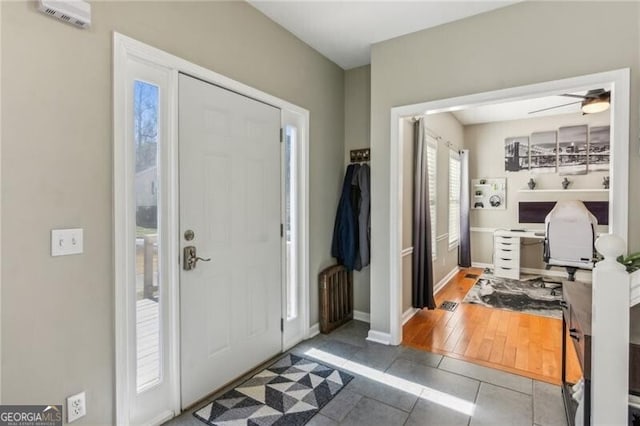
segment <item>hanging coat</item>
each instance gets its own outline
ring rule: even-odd
[[[356,269],[359,270],[369,265],[370,261],[370,167],[366,164],[362,164],[356,175],[357,184],[359,189],[359,196],[358,229],[358,255],[359,261]]]
[[[333,257],[349,271],[354,269],[356,262],[357,252],[356,229],[357,223],[354,214],[351,197],[352,191],[352,183],[354,175],[360,168],[360,164],[351,164],[347,168],[343,184],[342,192],[337,211],[335,220],[331,254]]]

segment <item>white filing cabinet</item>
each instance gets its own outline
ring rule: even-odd
[[[500,277],[515,279],[520,279],[520,237],[513,236],[511,231],[503,231],[499,230],[494,232],[494,275]]]
[[[496,230],[494,233],[494,249],[493,253],[494,271],[495,276],[513,279],[520,279],[520,260],[521,238],[544,239],[544,233],[529,231]]]

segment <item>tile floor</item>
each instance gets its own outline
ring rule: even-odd
[[[383,426],[404,425],[536,425],[540,426],[566,425],[566,421],[560,387],[472,364],[467,362],[406,347],[392,347],[365,341],[369,327],[366,323],[353,321],[328,335],[320,335],[302,342],[290,351],[342,369],[356,377],[309,422],[308,426],[341,425]],[[201,426],[205,424],[194,418],[191,409],[166,424],[172,426]]]

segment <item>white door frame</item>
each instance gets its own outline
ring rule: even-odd
[[[2,365],[2,361],[1,356],[2,352],[2,348],[1,323],[2,325],[1,316],[1,307],[0,310],[0,365]],[[2,56],[0,53],[0,100],[2,100],[2,90],[1,85],[2,77],[1,79],[2,60]],[[2,12],[1,14],[2,7],[0,7],[0,46],[1,44],[1,34]],[[2,294],[1,269],[1,261],[0,264],[0,295]],[[0,234],[0,259],[2,259],[1,252],[1,231]],[[2,129],[1,119],[2,115],[0,107],[0,129]],[[0,213],[2,210],[2,199],[0,196]],[[2,401],[2,396],[1,385],[0,388],[0,404]],[[1,131],[0,134],[0,152],[2,151],[1,146],[2,146],[1,137]],[[1,368],[0,369],[0,383],[2,383],[2,379]],[[1,306],[1,296],[0,298],[0,308]],[[3,103],[0,101],[0,106]],[[0,217],[0,224],[1,222],[1,215]],[[0,174],[1,176],[1,169]],[[0,158],[1,161],[1,155]]]
[[[389,266],[390,298],[389,320],[390,328],[389,344],[396,345],[400,344],[402,339],[402,209],[402,172],[403,168],[401,119],[408,117],[452,111],[458,109],[501,102],[548,96],[560,93],[574,92],[602,86],[611,87],[612,96],[611,113],[612,152],[610,176],[611,182],[609,204],[610,232],[626,241],[628,236],[629,122],[630,87],[630,70],[626,68],[617,70],[499,90],[391,108],[390,116],[390,214],[389,218],[390,252]]]
[[[168,69],[171,74],[168,93],[168,131],[165,137],[170,159],[165,172],[169,183],[166,188],[161,189],[168,200],[168,211],[162,212],[168,219],[168,237],[166,241],[169,257],[176,260],[169,265],[167,301],[170,313],[169,323],[165,328],[168,334],[171,357],[169,361],[169,370],[172,392],[172,406],[149,422],[157,424],[181,412],[180,396],[179,271],[178,163],[177,158],[178,146],[177,115],[178,73],[184,73],[254,99],[276,106],[283,111],[283,125],[288,124],[287,117],[295,117],[294,125],[300,126],[298,166],[299,172],[297,217],[299,246],[297,263],[303,297],[300,312],[302,324],[299,336],[287,342],[287,348],[307,337],[309,332],[309,275],[308,266],[309,246],[308,197],[309,111],[305,109],[158,49],[118,33],[114,31],[113,38],[114,60],[113,65],[114,81],[113,85],[114,141],[114,257],[115,287],[115,423],[128,426],[130,417],[130,397],[128,383],[133,373],[129,366],[131,336],[130,332],[134,319],[126,312],[130,301],[127,291],[127,261],[132,254],[129,242],[132,237],[126,229],[129,204],[126,199],[127,187],[132,181],[132,177],[126,175],[126,165],[134,153],[126,148],[125,94],[126,62],[132,60]]]

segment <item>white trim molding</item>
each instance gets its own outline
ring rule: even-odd
[[[314,337],[320,334],[319,324],[317,321],[316,323],[312,325],[308,328],[307,339]]]
[[[0,264],[0,384],[2,383],[2,355],[2,332],[1,334],[2,326],[2,315],[1,304],[2,284],[1,261]],[[2,98],[2,87],[1,83],[2,79],[1,77],[2,73],[2,56],[0,53],[0,101]],[[0,259],[2,259],[1,238],[1,226],[0,229]],[[2,129],[1,118],[2,117],[1,106],[2,102],[0,102],[0,129]],[[3,403],[2,396],[2,386],[0,385],[0,403]],[[0,134],[0,154],[2,151],[2,144],[1,131]],[[0,25],[2,22],[2,8],[0,5]],[[0,213],[2,210],[2,197],[0,197]],[[0,46],[2,38],[0,34]],[[0,216],[0,223],[2,223],[1,218],[1,213]],[[0,165],[1,163],[1,153],[0,155]],[[0,170],[0,177],[1,175],[1,168]]]
[[[353,319],[356,320],[368,323],[370,323],[370,313],[354,310],[353,313]]]
[[[403,145],[400,141],[404,140],[402,121],[411,117],[446,112],[462,108],[542,97],[560,93],[575,92],[597,87],[604,87],[612,90],[611,118],[611,162],[609,210],[610,223],[609,232],[622,238],[626,241],[628,229],[629,123],[630,89],[630,69],[626,68],[617,70],[480,93],[390,108],[389,191],[389,276],[379,278],[389,283],[389,330],[391,344],[399,344],[402,339],[402,238],[403,222],[402,218],[403,192],[401,175],[403,177]]]
[[[473,232],[489,233],[493,233],[499,228],[480,227],[470,227],[470,231]]]
[[[411,307],[404,312],[402,316],[402,325],[405,325],[416,313],[420,311],[420,309]]]
[[[444,240],[448,239],[448,233],[444,233],[436,237],[436,242],[440,242]]]
[[[539,275],[543,276],[567,279],[567,273],[563,270],[542,269],[534,268],[520,268],[520,271],[527,274]],[[588,282],[592,282],[592,272],[588,270],[577,270],[576,273],[576,277],[579,281]],[[486,268],[493,269],[495,265],[488,263],[476,262],[472,262],[472,267],[486,269]]]
[[[630,306],[632,307],[640,303],[640,270],[633,272],[630,276]]]
[[[133,200],[127,196],[127,184],[124,165],[131,154],[126,148],[125,101],[126,63],[131,60],[168,70],[171,74],[168,91],[169,101],[167,112],[170,128],[167,134],[170,161],[167,173],[168,208],[167,243],[168,259],[179,259],[178,188],[177,160],[178,140],[177,117],[178,74],[183,73],[279,108],[283,113],[287,112],[298,117],[303,124],[299,137],[300,161],[299,165],[300,175],[298,201],[298,269],[303,301],[300,309],[301,323],[300,338],[317,334],[317,325],[309,328],[309,139],[309,111],[289,102],[236,81],[188,61],[118,33],[114,31],[113,36],[114,194],[114,265],[115,287],[115,423],[124,426],[129,425],[131,412],[129,384],[134,373],[128,360],[127,348],[132,344],[130,329],[135,319],[127,308],[127,275],[131,266],[127,256],[131,249],[127,233],[127,212]],[[170,411],[176,414],[181,412],[179,315],[180,311],[179,288],[179,263],[170,262],[167,273],[169,284],[167,298],[171,320],[165,327],[169,331],[170,357],[169,361],[172,387]],[[159,412],[157,416],[166,415]]]
[[[434,294],[437,294],[460,270],[460,266],[455,266],[452,270],[439,281],[435,284],[434,289]]]
[[[488,263],[476,262],[472,262],[472,264],[471,266],[475,268],[480,268],[484,269],[488,268],[493,269],[493,264]]]
[[[401,257],[405,257],[413,254],[413,247],[409,247],[404,249],[403,249],[401,253]]]
[[[441,291],[444,286],[459,272],[460,268],[456,266],[434,286],[434,295]],[[417,308],[410,307],[410,308],[404,311],[402,315],[402,325],[404,325],[421,309]]]
[[[391,336],[389,333],[379,332],[381,331],[370,330],[366,339],[367,340],[373,342],[382,344],[387,345],[392,345]]]

